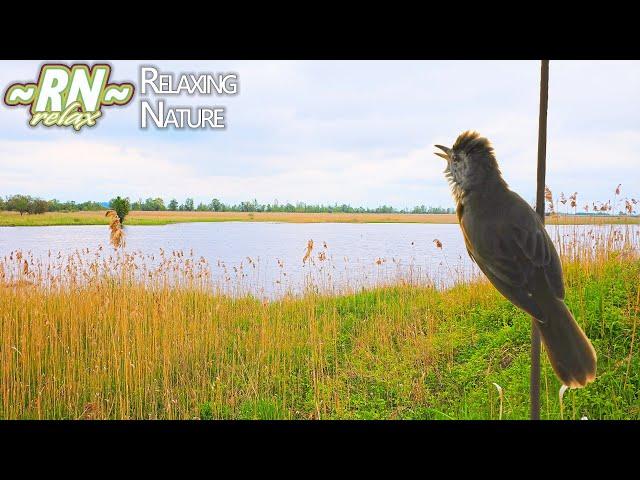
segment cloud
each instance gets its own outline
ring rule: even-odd
[[[159,157],[151,155],[137,148],[126,147],[107,143],[95,143],[77,139],[44,142],[40,141],[0,141],[0,169],[4,172],[2,186],[6,192],[24,192],[45,197],[61,197],[61,192],[70,192],[64,198],[103,199],[107,196],[124,190],[134,192],[152,188],[156,184],[160,186],[168,179],[185,177],[188,169]]]
[[[458,134],[467,129],[477,129],[494,143],[503,174],[511,186],[529,201],[534,196],[537,141],[539,62],[381,62],[365,61],[119,62],[113,62],[113,79],[138,81],[138,65],[152,63],[167,72],[209,72],[235,71],[240,74],[240,94],[236,97],[183,97],[170,100],[180,104],[227,105],[228,128],[223,132],[145,131],[138,129],[138,97],[127,108],[108,108],[98,127],[78,133],[60,130],[28,127],[25,108],[0,107],[0,194],[21,192],[64,200],[105,200],[119,194],[134,198],[156,196],[207,201],[214,196],[230,203],[255,198],[262,202],[277,200],[409,207],[417,204],[451,206],[452,200],[442,174],[443,164],[432,153],[433,143],[452,144]],[[583,199],[600,199],[620,182],[627,182],[630,196],[640,194],[629,179],[635,178],[640,159],[640,62],[551,62],[547,183],[556,191],[579,191]],[[28,80],[36,74],[40,62],[4,62],[0,77],[2,87],[15,80]]]
[[[281,201],[334,202],[369,203],[371,192],[380,191],[379,203],[386,203],[385,192],[403,184],[421,187],[427,184],[437,185],[441,179],[440,168],[425,168],[425,157],[431,162],[431,152],[426,149],[413,151],[402,157],[385,157],[374,152],[365,155],[330,151],[310,153],[306,155],[289,155],[262,158],[276,173],[255,176],[251,171],[240,172],[236,175],[202,175],[192,166],[175,161],[171,156],[179,153],[175,150],[154,151],[103,143],[73,140],[51,142],[13,141],[0,141],[0,169],[5,172],[2,187],[5,194],[24,192],[48,198],[88,198],[104,200],[118,194],[133,198],[153,196],[184,198],[190,196],[206,202],[214,196],[234,201],[257,198],[267,202],[277,198]],[[61,192],[74,192],[73,196],[59,196]],[[248,164],[259,159],[244,159]]]

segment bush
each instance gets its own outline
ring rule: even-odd
[[[29,212],[30,206],[32,202],[31,197],[23,195],[15,195],[8,198],[6,204],[7,210],[18,211],[22,215]]]
[[[125,219],[128,214],[130,210],[130,203],[129,198],[122,198],[119,196],[110,200],[109,207],[115,210],[120,220],[120,224],[124,224]]]
[[[30,202],[29,207],[29,214],[43,214],[49,210],[49,203],[45,200],[37,198],[39,199],[34,199]]]

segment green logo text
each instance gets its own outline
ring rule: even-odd
[[[131,100],[134,92],[134,85],[130,83],[109,83],[111,68],[108,64],[97,64],[92,66],[77,64],[72,66],[47,64],[42,66],[38,79],[35,83],[16,83],[9,86],[5,92],[4,101],[8,106],[29,105],[31,117],[28,123],[34,127],[41,124],[47,127],[73,127],[77,132],[84,126],[93,127],[102,114],[101,110],[102,106],[125,105]]]

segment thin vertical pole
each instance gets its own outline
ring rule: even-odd
[[[536,211],[544,225],[545,219],[545,203],[544,194],[545,184],[546,162],[547,124],[548,96],[549,60],[541,60],[541,69],[539,121],[538,144],[537,173]],[[537,320],[532,317],[531,356],[530,388],[531,420],[540,420],[540,353],[541,345],[540,332],[537,326]]]

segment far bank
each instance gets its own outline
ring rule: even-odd
[[[126,219],[126,225],[161,225],[191,222],[227,222],[231,221],[258,222],[316,223],[411,223],[454,224],[458,221],[454,214],[369,213],[344,213],[340,212],[326,213],[254,212],[141,211],[131,211]],[[16,212],[1,211],[0,216],[0,226],[108,225],[108,220],[104,211],[53,212],[41,214],[20,214]],[[547,223],[567,225],[610,224],[640,224],[640,217],[634,216],[553,215],[546,218]]]

